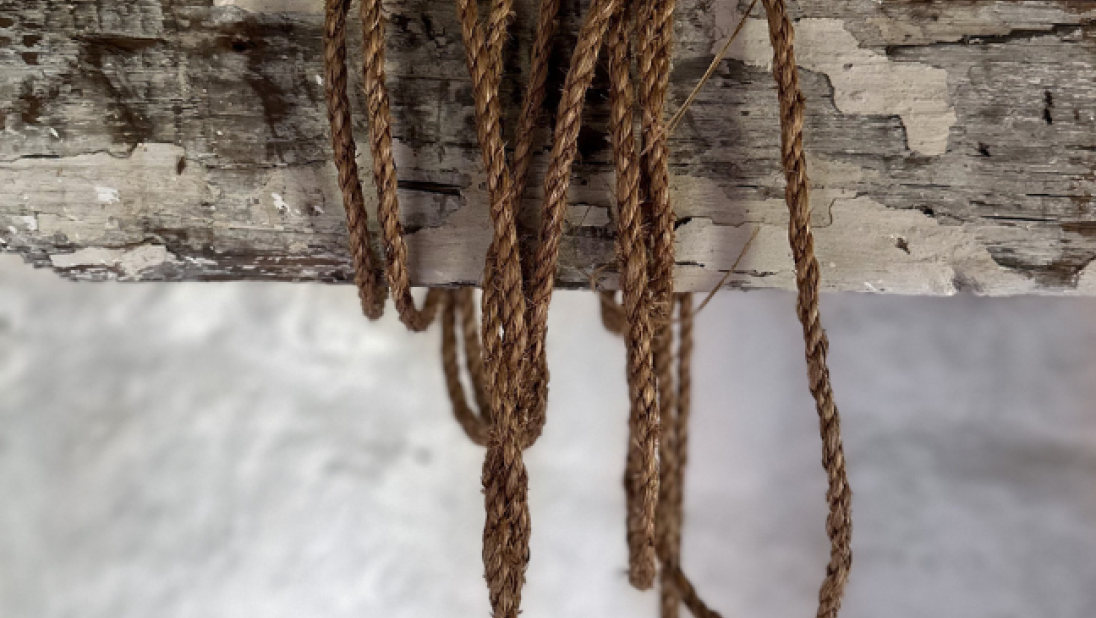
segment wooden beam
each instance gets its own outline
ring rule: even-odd
[[[244,279],[344,281],[350,278],[342,210],[330,162],[322,82],[320,1],[311,0],[0,0],[0,243],[34,263],[75,278],[162,281]],[[807,135],[818,250],[827,289],[932,294],[969,290],[987,294],[1096,292],[1096,213],[1096,0],[799,0],[797,47],[809,112]],[[729,283],[737,288],[792,287],[793,277],[786,239],[775,98],[764,20],[755,14],[672,138],[674,199],[678,215],[678,288],[705,291],[731,266],[756,228],[758,237]],[[484,181],[473,130],[472,100],[454,6],[434,0],[390,0],[389,59],[402,198],[416,284],[469,284],[478,281],[489,233]],[[583,287],[596,268],[613,262],[606,82],[602,74],[590,95],[559,273],[562,286]],[[685,98],[748,3],[735,0],[679,0],[671,111]],[[519,0],[504,95],[512,113],[520,96],[536,4]],[[566,62],[585,3],[567,1],[555,57]],[[523,227],[534,230],[539,190],[534,184],[524,203]],[[543,151],[533,174],[544,172]]]

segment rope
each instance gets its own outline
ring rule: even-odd
[[[345,209],[355,280],[364,314],[378,319],[390,293],[401,321],[412,331],[425,330],[440,312],[442,327],[442,365],[455,419],[474,443],[486,446],[482,477],[486,515],[483,536],[483,563],[494,618],[517,618],[529,555],[530,522],[527,473],[521,453],[539,437],[546,419],[548,373],[545,350],[547,323],[567,207],[567,197],[585,100],[601,50],[606,48],[610,81],[610,124],[616,180],[617,258],[620,268],[621,305],[608,293],[601,293],[602,319],[608,329],[625,336],[630,400],[628,456],[625,475],[630,582],[639,589],[650,588],[659,574],[662,618],[677,618],[682,604],[697,618],[719,617],[701,599],[681,568],[684,470],[687,462],[694,315],[711,299],[711,295],[694,311],[692,294],[673,294],[674,213],[669,190],[668,137],[689,101],[669,124],[663,118],[668,88],[675,0],[591,0],[575,45],[558,105],[535,248],[520,245],[516,213],[527,185],[560,0],[542,0],[512,159],[508,160],[503,134],[500,87],[513,0],[490,0],[487,18],[480,20],[477,0],[456,0],[475,106],[476,131],[487,179],[492,238],[485,260],[478,330],[473,290],[430,290],[419,308],[412,298],[404,232],[400,221],[389,102],[384,64],[385,23],[380,0],[360,0],[363,35],[363,82],[384,261],[383,270],[373,247],[359,178],[347,85],[345,28],[351,0],[326,0],[324,43],[326,95],[334,158]],[[781,118],[781,149],[790,219],[789,232],[798,288],[797,313],[803,329],[810,390],[816,402],[823,445],[823,464],[829,477],[827,532],[831,540],[831,556],[819,595],[818,618],[836,618],[851,564],[851,495],[846,476],[839,421],[826,362],[828,343],[818,315],[819,265],[814,255],[802,134],[804,113],[793,49],[794,31],[783,0],[763,0],[768,18]],[[475,403],[470,403],[460,374],[463,355]],[[637,107],[643,144],[635,137]],[[674,351],[675,306],[678,344]]]
[[[382,275],[371,242],[366,211],[355,157],[356,147],[353,135],[350,105],[347,93],[345,26],[351,0],[326,0],[326,11],[324,37],[325,77],[325,92],[332,139],[333,153],[346,214],[350,250],[354,266],[355,280],[364,313],[371,319],[377,319],[382,315],[386,292],[381,282]]]
[[[455,418],[467,435],[475,444],[483,446],[487,444],[492,424],[484,390],[482,364],[474,312],[474,299],[470,288],[447,292],[441,311],[442,337],[441,355],[444,375]],[[476,401],[475,409],[468,403],[460,376],[459,345],[456,332],[458,319],[463,337],[464,352]]]
[[[424,331],[433,320],[437,309],[438,294],[429,294],[421,309],[416,307],[410,289],[406,244],[402,225],[399,219],[399,207],[396,170],[392,150],[391,115],[384,63],[385,57],[384,33],[385,25],[380,0],[361,0],[360,11],[363,33],[363,83],[368,113],[374,184],[378,198],[378,216],[386,261],[386,273],[390,292],[401,321],[412,331]]]
[[[643,217],[639,204],[639,160],[634,132],[633,105],[633,88],[630,77],[629,22],[624,6],[615,16],[606,40],[610,80],[611,130],[616,176],[616,197],[618,216],[617,257],[622,266],[620,278],[626,324],[625,334],[631,407],[629,429],[630,437],[626,463],[627,533],[631,583],[640,589],[652,586],[656,566],[654,540],[659,481],[658,471],[659,405],[651,352],[654,334],[651,317],[647,249],[643,235]]]
[[[819,595],[818,618],[834,618],[838,615],[852,559],[851,544],[851,492],[846,474],[838,410],[834,401],[827,363],[828,340],[820,322],[819,307],[819,265],[814,253],[813,236],[810,226],[809,188],[803,146],[804,98],[800,90],[794,52],[794,30],[787,13],[784,0],[764,0],[774,55],[773,69],[780,103],[782,161],[787,184],[785,197],[789,211],[789,238],[795,266],[798,293],[797,314],[803,328],[810,391],[816,403],[822,441],[822,461],[828,477],[827,500],[830,508],[825,528],[831,541],[830,559]]]
[[[647,194],[647,234],[641,239],[633,217],[635,163],[625,16],[618,16],[607,43],[610,50],[611,119],[617,180],[618,241],[617,252],[624,306],[617,306],[611,293],[601,293],[602,321],[610,331],[624,334],[628,353],[628,383],[632,403],[630,448],[626,476],[630,581],[639,588],[649,587],[653,566],[645,540],[649,531],[645,498],[647,461],[640,458],[650,427],[636,421],[645,415],[662,420],[659,448],[660,478],[656,528],[658,560],[660,564],[660,603],[662,618],[677,618],[682,603],[698,618],[719,616],[702,601],[681,568],[680,556],[684,469],[687,459],[693,317],[692,295],[677,295],[679,333],[677,389],[673,386],[672,310],[667,301],[672,291],[673,212],[666,180],[666,137],[670,130],[662,123],[670,45],[672,0],[638,0],[637,54],[643,133],[649,141],[640,154],[644,165],[639,183]],[[823,464],[829,477],[827,532],[831,540],[831,556],[819,595],[818,618],[837,618],[851,562],[851,500],[841,443],[839,413],[834,402],[826,359],[828,344],[819,319],[819,265],[814,255],[803,139],[804,107],[793,50],[794,31],[783,0],[763,0],[768,17],[780,109],[782,163],[787,184],[786,199],[790,214],[789,237],[795,266],[798,292],[797,313],[803,328],[810,390],[816,402],[823,445]],[[648,368],[653,359],[658,405],[651,407]],[[646,310],[641,298],[651,297],[654,308]],[[653,346],[646,337],[653,323],[655,331]],[[720,288],[737,265],[720,281]],[[743,253],[757,236],[755,230]],[[641,258],[649,252],[650,265]],[[742,30],[740,23],[731,40]]]

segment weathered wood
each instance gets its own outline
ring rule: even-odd
[[[343,281],[349,278],[343,215],[329,158],[322,84],[320,0],[0,0],[0,236],[5,248],[74,278],[150,280],[261,279]],[[799,0],[798,56],[810,114],[807,126],[818,249],[829,289],[938,294],[967,289],[985,293],[1096,293],[1096,213],[1096,0]],[[786,241],[775,102],[764,21],[755,17],[688,113],[672,140],[675,200],[679,219],[677,280],[680,289],[708,289],[729,268],[756,227],[759,236],[729,284],[738,287],[792,287],[793,279]],[[479,279],[489,232],[480,160],[474,137],[472,99],[453,5],[429,0],[390,1],[389,66],[403,201],[416,283],[472,283]],[[613,261],[606,84],[601,76],[591,93],[559,273],[561,286],[585,286],[592,271]],[[736,0],[679,0],[671,110],[685,98],[748,3]],[[504,93],[513,109],[520,96],[534,1],[521,0]],[[566,0],[556,59],[566,61],[584,3]],[[538,188],[527,194],[524,228],[534,230]]]

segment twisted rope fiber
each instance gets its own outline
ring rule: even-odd
[[[489,385],[490,407],[499,419],[509,422],[509,415],[498,414],[505,407],[514,407],[513,399],[519,389],[525,343],[525,301],[522,285],[514,209],[510,200],[510,180],[501,128],[501,113],[497,87],[501,77],[501,62],[495,62],[477,13],[477,4],[471,0],[456,0],[465,48],[466,61],[473,86],[477,135],[487,177],[493,235],[486,260],[483,279],[482,322],[483,345]]]
[[[765,0],[781,114],[782,163],[787,183],[786,198],[790,214],[789,239],[793,254],[798,288],[797,313],[803,327],[810,390],[816,401],[823,444],[823,463],[829,478],[827,532],[831,540],[831,557],[819,595],[818,618],[837,618],[851,563],[851,493],[848,484],[841,441],[839,415],[833,397],[826,360],[828,344],[818,316],[819,268],[814,252],[810,221],[809,190],[802,141],[804,112],[793,48],[794,32],[783,0]],[[719,616],[703,603],[680,567],[683,470],[686,462],[692,339],[692,300],[679,295],[681,343],[678,352],[678,386],[675,400],[670,379],[670,346],[671,316],[664,310],[655,314],[657,332],[653,352],[663,422],[660,448],[661,476],[658,516],[658,556],[661,563],[661,609],[663,618],[676,618],[682,601],[697,618]],[[665,293],[658,270],[666,256],[656,248],[665,241],[658,217],[673,210],[662,190],[658,159],[667,133],[660,124],[665,95],[664,83],[657,80],[657,70],[669,56],[669,26],[663,27],[656,4],[651,0],[640,8],[642,26],[638,37],[640,74],[644,76],[641,92],[645,135],[651,140],[644,150],[644,186],[648,191],[651,228],[646,240],[655,261],[652,291],[656,298]],[[610,294],[601,296],[602,319],[609,331],[630,333],[638,318],[627,305],[618,309]],[[622,269],[621,284],[626,299],[631,281],[626,247],[617,246]],[[620,245],[634,241],[626,235],[627,217],[620,215]],[[628,161],[617,156],[618,193]],[[629,365],[629,380],[635,406],[636,389],[631,385],[633,374]],[[633,553],[633,580],[637,561]],[[615,71],[610,78],[620,80]],[[629,499],[635,488],[629,486]],[[665,307],[656,299],[656,307]]]
[[[370,147],[373,164],[373,176],[378,198],[378,216],[385,253],[387,278],[391,295],[401,320],[411,331],[423,331],[430,325],[436,313],[439,295],[429,293],[421,309],[416,307],[411,294],[407,261],[407,251],[402,224],[399,219],[399,207],[396,170],[392,150],[391,117],[384,62],[385,58],[385,21],[381,11],[381,0],[364,0],[359,4],[363,34],[363,83],[369,119]]]
[[[827,498],[829,507],[826,529],[831,541],[831,556],[819,594],[818,618],[834,618],[838,615],[852,560],[851,541],[851,490],[848,483],[840,429],[840,416],[834,400],[827,363],[828,340],[820,322],[819,307],[819,265],[814,253],[813,235],[810,228],[809,189],[803,145],[804,99],[799,86],[794,51],[794,29],[788,16],[784,0],[764,0],[774,55],[773,69],[780,103],[782,160],[787,184],[786,199],[789,210],[789,239],[795,265],[798,292],[797,313],[803,328],[810,391],[816,402],[823,448],[822,461],[828,476]]]
[[[466,434],[476,445],[484,446],[488,443],[492,420],[485,414],[488,409],[482,379],[482,364],[475,360],[480,353],[474,310],[474,300],[471,288],[463,288],[447,293],[441,309],[442,340],[441,351],[443,371],[449,396],[453,406],[454,416]],[[456,332],[459,319],[462,332],[466,361],[476,400],[476,410],[469,404],[460,377],[459,344]]]
[[[479,324],[477,319],[474,293],[472,288],[463,288],[452,292],[455,304],[461,315],[461,327],[465,351],[467,368],[474,391],[475,400],[477,407],[488,423],[492,422],[488,398],[486,393],[483,361],[479,328]]]
[[[352,120],[347,88],[345,26],[351,0],[326,0],[324,43],[325,73],[325,93],[331,132],[333,153],[346,214],[350,249],[353,261],[356,283],[364,314],[371,319],[377,319],[382,315],[386,294],[376,256],[370,241],[370,233],[367,226],[368,221],[355,157],[356,147],[352,129]]]
[[[498,361],[502,342],[500,331],[512,333],[511,341],[519,339],[525,333],[520,310],[524,302],[520,284],[524,279],[514,213],[516,202],[520,201],[527,180],[534,131],[544,97],[551,38],[555,34],[559,0],[545,0],[541,5],[531,63],[531,79],[527,86],[519,127],[514,172],[509,178],[501,129],[498,91],[501,78],[501,43],[492,47],[484,41],[488,38],[478,20],[475,2],[458,1],[458,12],[461,19],[467,62],[474,86],[477,132],[493,192],[492,199],[492,219],[495,224],[495,233],[485,262],[484,287],[484,322],[493,326],[484,329],[487,358]],[[524,388],[520,390],[524,441],[527,445],[535,441],[545,421],[544,413],[547,391],[547,364],[542,358],[525,361],[537,363],[532,371],[520,371],[526,378]],[[492,22],[505,26],[506,21],[497,17],[509,12],[509,3],[492,7]],[[493,31],[491,41],[501,41],[505,38]],[[501,286],[494,278],[500,271],[504,278]],[[499,260],[499,246],[504,251],[503,262]],[[499,369],[497,363],[490,373],[497,374]],[[525,345],[514,345],[513,350],[521,350]]]
[[[666,316],[670,313],[674,257],[674,213],[670,201],[668,177],[668,146],[663,117],[668,86],[672,40],[672,18],[676,0],[639,0],[637,47],[638,72],[640,76],[639,100],[642,110],[642,131],[648,140],[643,153],[643,162],[650,223],[653,232],[650,239],[650,247],[653,263],[652,282],[657,314],[660,322],[667,323]],[[663,338],[667,336],[663,327],[659,336]],[[655,368],[662,376],[667,370]]]
[[[484,536],[484,563],[495,616],[516,616],[528,557],[528,507],[526,502],[527,480],[520,453],[539,433],[544,397],[538,397],[531,414],[526,410],[527,431],[521,431],[519,404],[530,399],[520,395],[529,367],[546,387],[547,378],[543,352],[546,306],[531,313],[542,339],[528,365],[523,361],[527,354],[524,299],[509,178],[501,135],[498,89],[501,73],[501,50],[510,11],[508,0],[494,2],[486,36],[471,2],[457,0],[476,99],[478,133],[488,175],[495,234],[485,272],[487,290],[499,289],[500,294],[486,293],[484,305],[484,345],[489,404],[495,422],[489,434],[484,469],[484,484],[487,513]],[[395,166],[391,149],[391,120],[384,70],[384,23],[379,0],[363,0],[361,7],[364,59],[363,74],[369,119],[374,178],[379,200],[378,213],[385,247],[387,280],[402,321],[412,330],[425,329],[435,315],[441,296],[430,292],[421,310],[415,308],[409,290],[403,231],[399,221]],[[547,192],[548,210],[562,211],[575,152],[582,107],[613,1],[605,0],[598,10],[592,10],[583,29],[560,106],[560,116],[567,121],[558,123]],[[327,37],[333,50],[328,62],[345,61],[345,5],[329,4],[328,17],[334,24]],[[547,216],[548,228],[542,236],[541,266],[554,270],[562,227]],[[454,396],[453,331],[448,329],[444,363]],[[551,6],[542,12],[541,41],[548,41],[555,16]],[[536,110],[543,95],[543,77],[531,84],[530,108]],[[348,116],[348,105],[330,105],[334,134],[342,135],[334,121]],[[550,298],[552,280],[539,284],[535,297],[546,305]],[[346,160],[353,152],[345,146],[336,162],[342,170],[349,170]],[[457,416],[468,421],[467,406],[455,403]],[[547,61],[547,43],[540,43],[535,56]],[[332,84],[336,104],[340,86],[345,94],[345,80]],[[349,196],[346,209],[364,213]],[[470,422],[466,425],[473,436],[482,430]],[[452,324],[456,316],[447,309],[446,324]],[[535,123],[535,114],[527,113],[528,123]],[[533,73],[542,76],[546,68]]]
[[[694,315],[692,294],[674,294],[678,312],[677,383],[673,407],[662,411],[663,437],[661,445],[661,478],[658,519],[657,540],[658,557],[662,566],[660,574],[660,605],[662,618],[677,618],[681,602],[692,609],[700,600],[680,568],[683,515],[684,470],[687,463],[688,437],[688,424],[691,411],[691,367]]]
[[[347,87],[345,26],[350,6],[350,0],[326,0],[324,49],[325,57],[325,89],[334,155],[346,212],[355,277],[364,312],[371,320],[381,317],[387,293],[372,245],[355,156],[356,152]],[[429,290],[423,311],[408,311],[405,303],[400,315],[412,330],[425,330],[441,304],[443,313],[442,358],[445,377],[457,419],[475,443],[484,444],[490,420],[483,385],[483,367],[470,290],[445,291]],[[478,408],[484,416],[477,414],[467,405],[460,379],[454,320],[458,312],[461,316],[466,359]],[[379,70],[376,66],[365,69],[373,72],[372,79],[380,81],[381,88],[372,92],[378,107],[369,106],[371,118],[388,106],[384,83],[382,46]],[[391,187],[377,180],[376,184],[381,204],[396,208],[395,236],[402,237],[394,192],[383,193]],[[379,12],[369,14],[373,22],[363,20],[369,45],[368,27],[370,23],[383,41],[383,24],[376,23]],[[374,133],[373,145],[391,150],[391,137]],[[394,176],[394,166],[387,167],[382,160],[380,174],[389,173]],[[406,249],[394,259],[406,262]],[[397,272],[402,272],[406,281],[406,266]]]
[[[522,387],[519,391],[523,441],[527,447],[537,439],[545,422],[544,412],[547,396],[547,366],[545,357],[525,358],[518,373],[512,376],[508,366],[499,366],[503,341],[500,333],[510,333],[511,349],[519,352],[526,347],[519,340],[525,335],[523,282],[526,270],[517,236],[515,211],[526,186],[531,159],[533,138],[544,98],[552,38],[557,28],[556,18],[560,0],[545,0],[541,3],[531,61],[530,77],[522,107],[512,175],[505,159],[505,149],[500,122],[499,89],[502,68],[499,43],[494,48],[484,42],[489,36],[478,21],[476,4],[467,0],[458,0],[458,13],[461,20],[467,63],[474,86],[477,134],[493,193],[491,214],[495,232],[485,262],[483,289],[485,351],[488,359],[494,362],[491,375],[504,371],[511,385],[521,376]],[[492,7],[492,22],[505,25],[506,21],[497,17],[509,12],[509,2],[503,2]],[[491,32],[491,41],[503,41],[503,36]]]
[[[652,356],[653,367],[658,385],[658,411],[671,410],[675,404],[672,384],[670,315],[674,258],[674,215],[669,193],[668,178],[668,148],[662,121],[668,85],[672,39],[672,17],[676,2],[672,0],[637,0],[636,55],[642,130],[646,143],[641,153],[642,171],[642,187],[645,193],[648,234],[646,246],[651,255],[650,272],[651,316],[655,323]],[[647,501],[643,499],[643,531],[628,527],[631,535],[641,534],[645,545],[639,546],[634,540],[630,542],[629,579],[636,588],[645,589],[653,585],[657,570],[655,542],[660,533],[654,521],[646,519]],[[654,491],[653,504],[664,498],[656,468],[646,471],[654,473],[642,493]],[[656,445],[661,428],[657,412],[646,430],[655,435]],[[672,444],[672,427],[664,440],[666,445]],[[631,514],[629,520],[639,523],[639,518]],[[666,447],[658,448],[661,455],[666,456]],[[631,488],[629,494],[642,490]]]
[[[553,289],[571,169],[576,153],[583,106],[609,20],[616,8],[617,0],[594,0],[586,14],[565,80],[558,111],[550,163],[545,183],[542,223],[534,268],[527,288],[530,300],[528,309],[529,349],[514,350],[520,355],[525,352],[533,378],[547,382],[544,341],[547,328],[547,311]],[[516,410],[511,406],[522,402],[515,389],[507,392],[510,405],[496,411],[496,424],[489,443],[483,477],[487,516],[484,534],[484,562],[493,611],[496,618],[516,618],[528,555],[529,527],[526,472],[521,459],[521,438]],[[512,375],[522,370],[519,357],[510,367]],[[511,227],[509,235],[516,235]]]
[[[615,15],[607,37],[610,82],[611,130],[616,176],[616,195],[618,227],[617,254],[622,268],[620,278],[626,322],[627,371],[631,405],[625,479],[627,507],[627,541],[629,553],[629,580],[636,588],[644,589],[652,586],[656,567],[656,554],[654,543],[659,485],[658,457],[660,412],[652,358],[652,344],[654,333],[651,317],[647,248],[643,235],[643,218],[639,203],[639,160],[634,130],[629,23],[627,7],[622,6]]]
[[[663,564],[660,592],[663,617],[676,617],[681,600],[677,578],[672,576],[679,562],[682,495],[681,481],[689,400],[689,359],[692,331],[692,298],[686,294],[679,297],[682,340],[678,394],[673,387],[671,309],[665,309],[656,317],[651,305],[657,294],[668,296],[672,291],[672,255],[660,254],[660,241],[672,243],[674,218],[667,188],[666,151],[661,124],[669,62],[671,28],[668,23],[672,5],[649,3],[639,6],[649,19],[640,26],[646,33],[640,37],[641,66],[647,66],[647,92],[643,110],[644,126],[653,128],[655,139],[639,154],[634,136],[627,28],[628,17],[623,9],[616,15],[606,44],[610,51],[611,121],[617,177],[618,260],[622,266],[620,282],[624,298],[624,310],[614,314],[611,296],[602,295],[602,317],[609,331],[624,332],[628,354],[628,377],[632,406],[629,447],[625,478],[628,513],[629,576],[632,584],[641,589],[652,586],[658,558]],[[650,228],[644,238],[642,216],[638,207],[639,156],[645,156],[644,177],[657,205],[652,207]],[[648,250],[668,269],[648,286]],[[651,28],[651,12],[663,14],[664,27]],[[655,327],[659,333],[651,345]]]
[[[634,133],[628,0],[593,0],[581,29],[559,105],[534,263],[523,266],[514,213],[525,187],[559,0],[542,1],[512,168],[507,165],[499,99],[503,49],[512,12],[512,0],[493,0],[485,31],[472,0],[456,0],[476,104],[476,124],[488,180],[494,236],[485,263],[481,334],[477,334],[472,290],[430,291],[420,309],[411,299],[406,250],[399,213],[384,60],[384,25],[380,0],[362,0],[363,73],[387,283],[401,319],[410,330],[424,330],[441,310],[443,367],[456,418],[472,441],[488,446],[483,475],[485,499],[484,565],[494,617],[517,618],[529,551],[528,481],[521,452],[535,441],[543,425],[548,379],[544,343],[570,178],[585,97],[602,44],[609,50],[614,162],[617,170],[618,248],[624,304],[619,310],[610,296],[602,295],[602,316],[610,330],[622,331],[627,341],[631,400],[630,443],[626,474],[630,579],[640,589],[653,584],[656,557],[661,566],[662,615],[675,618],[682,602],[698,618],[719,616],[702,602],[680,566],[683,473],[687,455],[693,319],[692,295],[672,293],[674,215],[668,192],[667,134],[663,117],[670,63],[673,0],[635,0],[637,64],[641,126],[648,141],[640,151]],[[792,47],[794,33],[783,0],[765,0],[781,111],[781,144],[790,216],[789,231],[799,290],[796,310],[803,327],[810,389],[818,407],[824,464],[829,478],[827,531],[831,539],[831,558],[819,596],[818,618],[836,618],[851,562],[851,498],[844,467],[839,421],[826,366],[827,341],[818,316],[819,267],[813,252],[807,179],[802,144],[803,108]],[[375,320],[383,309],[385,290],[370,239],[356,162],[346,81],[345,23],[350,0],[328,0],[325,27],[325,82],[333,149],[343,197],[358,289],[364,313]],[[461,342],[478,412],[468,403],[460,377],[459,349]],[[677,387],[673,387],[672,306],[678,306]]]

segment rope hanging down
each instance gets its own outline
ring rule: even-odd
[[[545,352],[547,322],[584,102],[601,50],[605,49],[610,78],[611,130],[616,179],[617,257],[623,301],[618,307],[610,294],[601,296],[605,326],[625,336],[631,409],[625,480],[630,581],[639,589],[652,587],[658,567],[663,618],[676,618],[682,603],[698,618],[713,616],[682,571],[680,553],[684,469],[687,457],[693,302],[691,294],[673,294],[674,213],[670,198],[667,137],[673,126],[663,121],[670,71],[674,0],[591,0],[564,80],[545,179],[538,242],[527,252],[519,245],[515,212],[527,184],[560,0],[542,0],[513,155],[508,161],[501,123],[502,56],[512,16],[512,0],[491,0],[486,21],[479,18],[477,0],[456,0],[475,106],[476,130],[487,178],[493,236],[485,260],[479,330],[472,290],[430,290],[420,308],[411,297],[406,245],[399,214],[391,116],[384,64],[385,39],[381,0],[361,0],[364,90],[384,261],[383,270],[373,250],[357,165],[347,84],[345,29],[351,0],[326,0],[325,83],[333,151],[345,208],[356,282],[364,313],[373,320],[381,316],[386,295],[391,295],[401,320],[411,331],[425,330],[440,312],[442,324],[442,363],[456,419],[472,441],[487,448],[483,469],[486,514],[482,558],[494,617],[517,618],[529,555],[530,521],[523,451],[535,442],[545,422],[548,376]],[[816,401],[823,443],[823,462],[829,478],[827,531],[831,540],[831,557],[820,593],[818,618],[836,618],[851,563],[851,495],[845,473],[839,422],[826,364],[827,341],[818,316],[819,268],[813,250],[806,170],[802,144],[803,108],[793,50],[793,31],[783,0],[762,0],[767,13],[781,117],[781,148],[790,218],[789,231],[798,287],[797,314],[803,327],[810,390]],[[460,379],[459,348],[463,346],[475,404],[470,404]],[[677,306],[678,348],[674,353],[673,307]],[[643,143],[635,136],[637,106]]]

